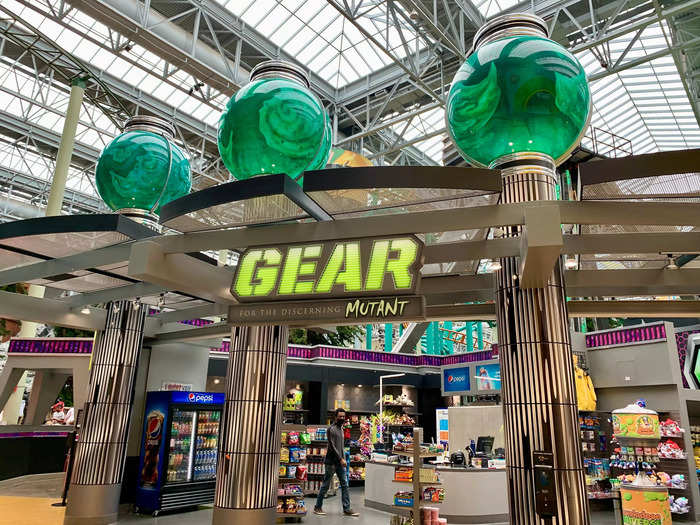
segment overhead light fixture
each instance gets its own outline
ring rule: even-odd
[[[83,314],[90,314],[91,312],[90,308],[86,306],[79,311]]]
[[[668,254],[667,257],[668,258],[668,262],[666,266],[665,265],[665,269],[670,270],[678,270],[679,268],[675,263],[672,254]]]
[[[359,384],[361,385],[358,385],[359,389],[360,388],[364,385]]]
[[[216,378],[216,380],[215,378],[213,382],[214,384],[218,384],[220,383],[220,379]]]
[[[577,265],[577,263],[575,258],[567,258],[565,262],[565,267],[568,269],[572,269],[576,267]]]
[[[502,265],[500,261],[501,260],[492,260],[489,265],[489,271],[498,271],[502,269]]]

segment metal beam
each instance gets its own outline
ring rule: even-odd
[[[230,291],[234,273],[226,267],[217,267],[184,254],[173,253],[168,255],[163,251],[162,247],[153,242],[146,242],[131,244],[132,251],[129,260],[129,275],[140,280],[158,285],[171,290],[177,290],[220,303],[236,303]]]
[[[409,354],[414,353],[415,347],[425,332],[429,324],[428,322],[418,322],[416,323],[409,323],[401,336],[395,345],[394,344],[391,350],[392,353],[404,353]]]
[[[700,294],[700,269],[684,268],[679,270],[657,269],[597,270],[587,270],[565,271],[565,278],[568,295],[572,297],[610,297]]]
[[[84,330],[95,331],[104,329],[106,318],[106,311],[99,309],[92,309],[90,314],[81,314],[61,301],[8,292],[0,290],[0,317],[17,320],[63,326]]]
[[[175,342],[194,341],[198,340],[230,336],[231,332],[231,327],[227,322],[211,324],[205,327],[188,328],[165,332],[160,332],[156,334],[156,338],[147,342],[149,346],[164,344],[169,344]]]
[[[695,318],[700,317],[700,301],[601,301],[577,301],[573,300],[567,302],[569,317],[617,317],[621,318],[640,317],[681,318]],[[428,321],[458,320],[465,321],[496,320],[496,310],[493,302],[483,304],[475,304],[432,306],[427,307],[426,314]]]
[[[213,303],[189,308],[186,309],[162,312],[152,317],[163,324],[173,323],[186,320],[197,319],[213,316],[227,315],[228,311],[228,306],[223,304],[217,304]]]
[[[282,224],[260,228],[250,228],[186,233],[182,235],[162,236],[151,241],[160,245],[165,253],[181,253],[280,244],[292,242],[307,242],[368,236],[440,232],[517,225],[524,224],[524,210],[528,207],[552,207],[560,209],[562,224],[631,225],[677,225],[700,226],[700,206],[686,203],[567,201],[548,201],[537,203],[503,204],[412,213],[401,215],[399,220],[387,220],[387,216],[374,216],[315,223]]]
[[[561,228],[561,218],[558,209],[550,208],[531,208],[525,210],[525,224],[520,239],[521,243],[520,250],[520,262],[519,271],[521,283],[521,288],[545,288],[551,276],[555,265],[559,259],[563,245],[563,238]]]
[[[624,301],[571,301],[567,303],[570,317],[616,317],[627,318],[631,317],[691,318],[700,318],[700,301],[692,300],[664,300],[656,301],[626,300]]]
[[[120,299],[127,299],[143,297],[154,295],[167,291],[166,288],[148,283],[140,282],[124,286],[116,287],[98,291],[73,295],[59,301],[73,308],[81,307],[87,305],[93,305],[105,303]]]
[[[76,254],[26,265],[6,270],[0,272],[0,286],[30,281],[92,268],[115,264],[121,262],[127,263],[132,249],[129,243],[123,243]]]

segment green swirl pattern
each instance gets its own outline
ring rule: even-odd
[[[466,160],[473,164],[488,166],[491,162],[504,155],[515,152],[532,151],[548,154],[556,160],[563,156],[576,142],[588,120],[590,109],[590,95],[585,72],[575,57],[557,43],[545,38],[530,36],[516,36],[497,40],[485,45],[469,56],[455,76],[448,96],[446,116],[450,133]]]
[[[327,117],[318,99],[307,89],[290,79],[259,79],[248,84],[230,99],[219,120],[218,143],[220,155],[226,167],[235,178],[241,180],[262,174],[283,173],[296,177],[310,167],[317,156],[324,140]]]
[[[174,144],[170,143],[172,154],[172,166],[170,162],[168,142],[164,137],[147,131],[129,131],[118,136],[102,151],[96,168],[95,177],[98,192],[106,204],[113,210],[132,208],[150,210],[155,206],[156,214],[163,205],[189,193],[191,186],[191,172],[189,162],[180,149]],[[167,171],[171,169],[169,178]]]

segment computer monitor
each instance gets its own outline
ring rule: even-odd
[[[489,455],[491,454],[494,441],[494,436],[479,436],[477,441],[476,452],[478,454]]]

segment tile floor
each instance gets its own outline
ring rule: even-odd
[[[63,508],[51,506],[60,499],[59,483],[63,475],[50,474],[48,475],[28,476],[24,478],[0,482],[0,525],[63,525]],[[339,496],[330,497],[324,505],[324,510],[329,514],[325,518],[309,513],[301,523],[311,525],[389,525],[389,514],[363,507],[363,489],[359,487],[351,487],[351,498],[354,509],[361,513],[357,518],[343,517]],[[118,523],[133,525],[211,525],[212,507],[205,507],[189,512],[166,513],[155,518],[151,516],[134,514],[129,511],[129,507],[125,505]],[[612,512],[595,512],[592,517],[592,525],[615,525]],[[316,499],[309,498],[306,502],[307,508],[312,509]],[[684,524],[693,525],[690,521]]]

